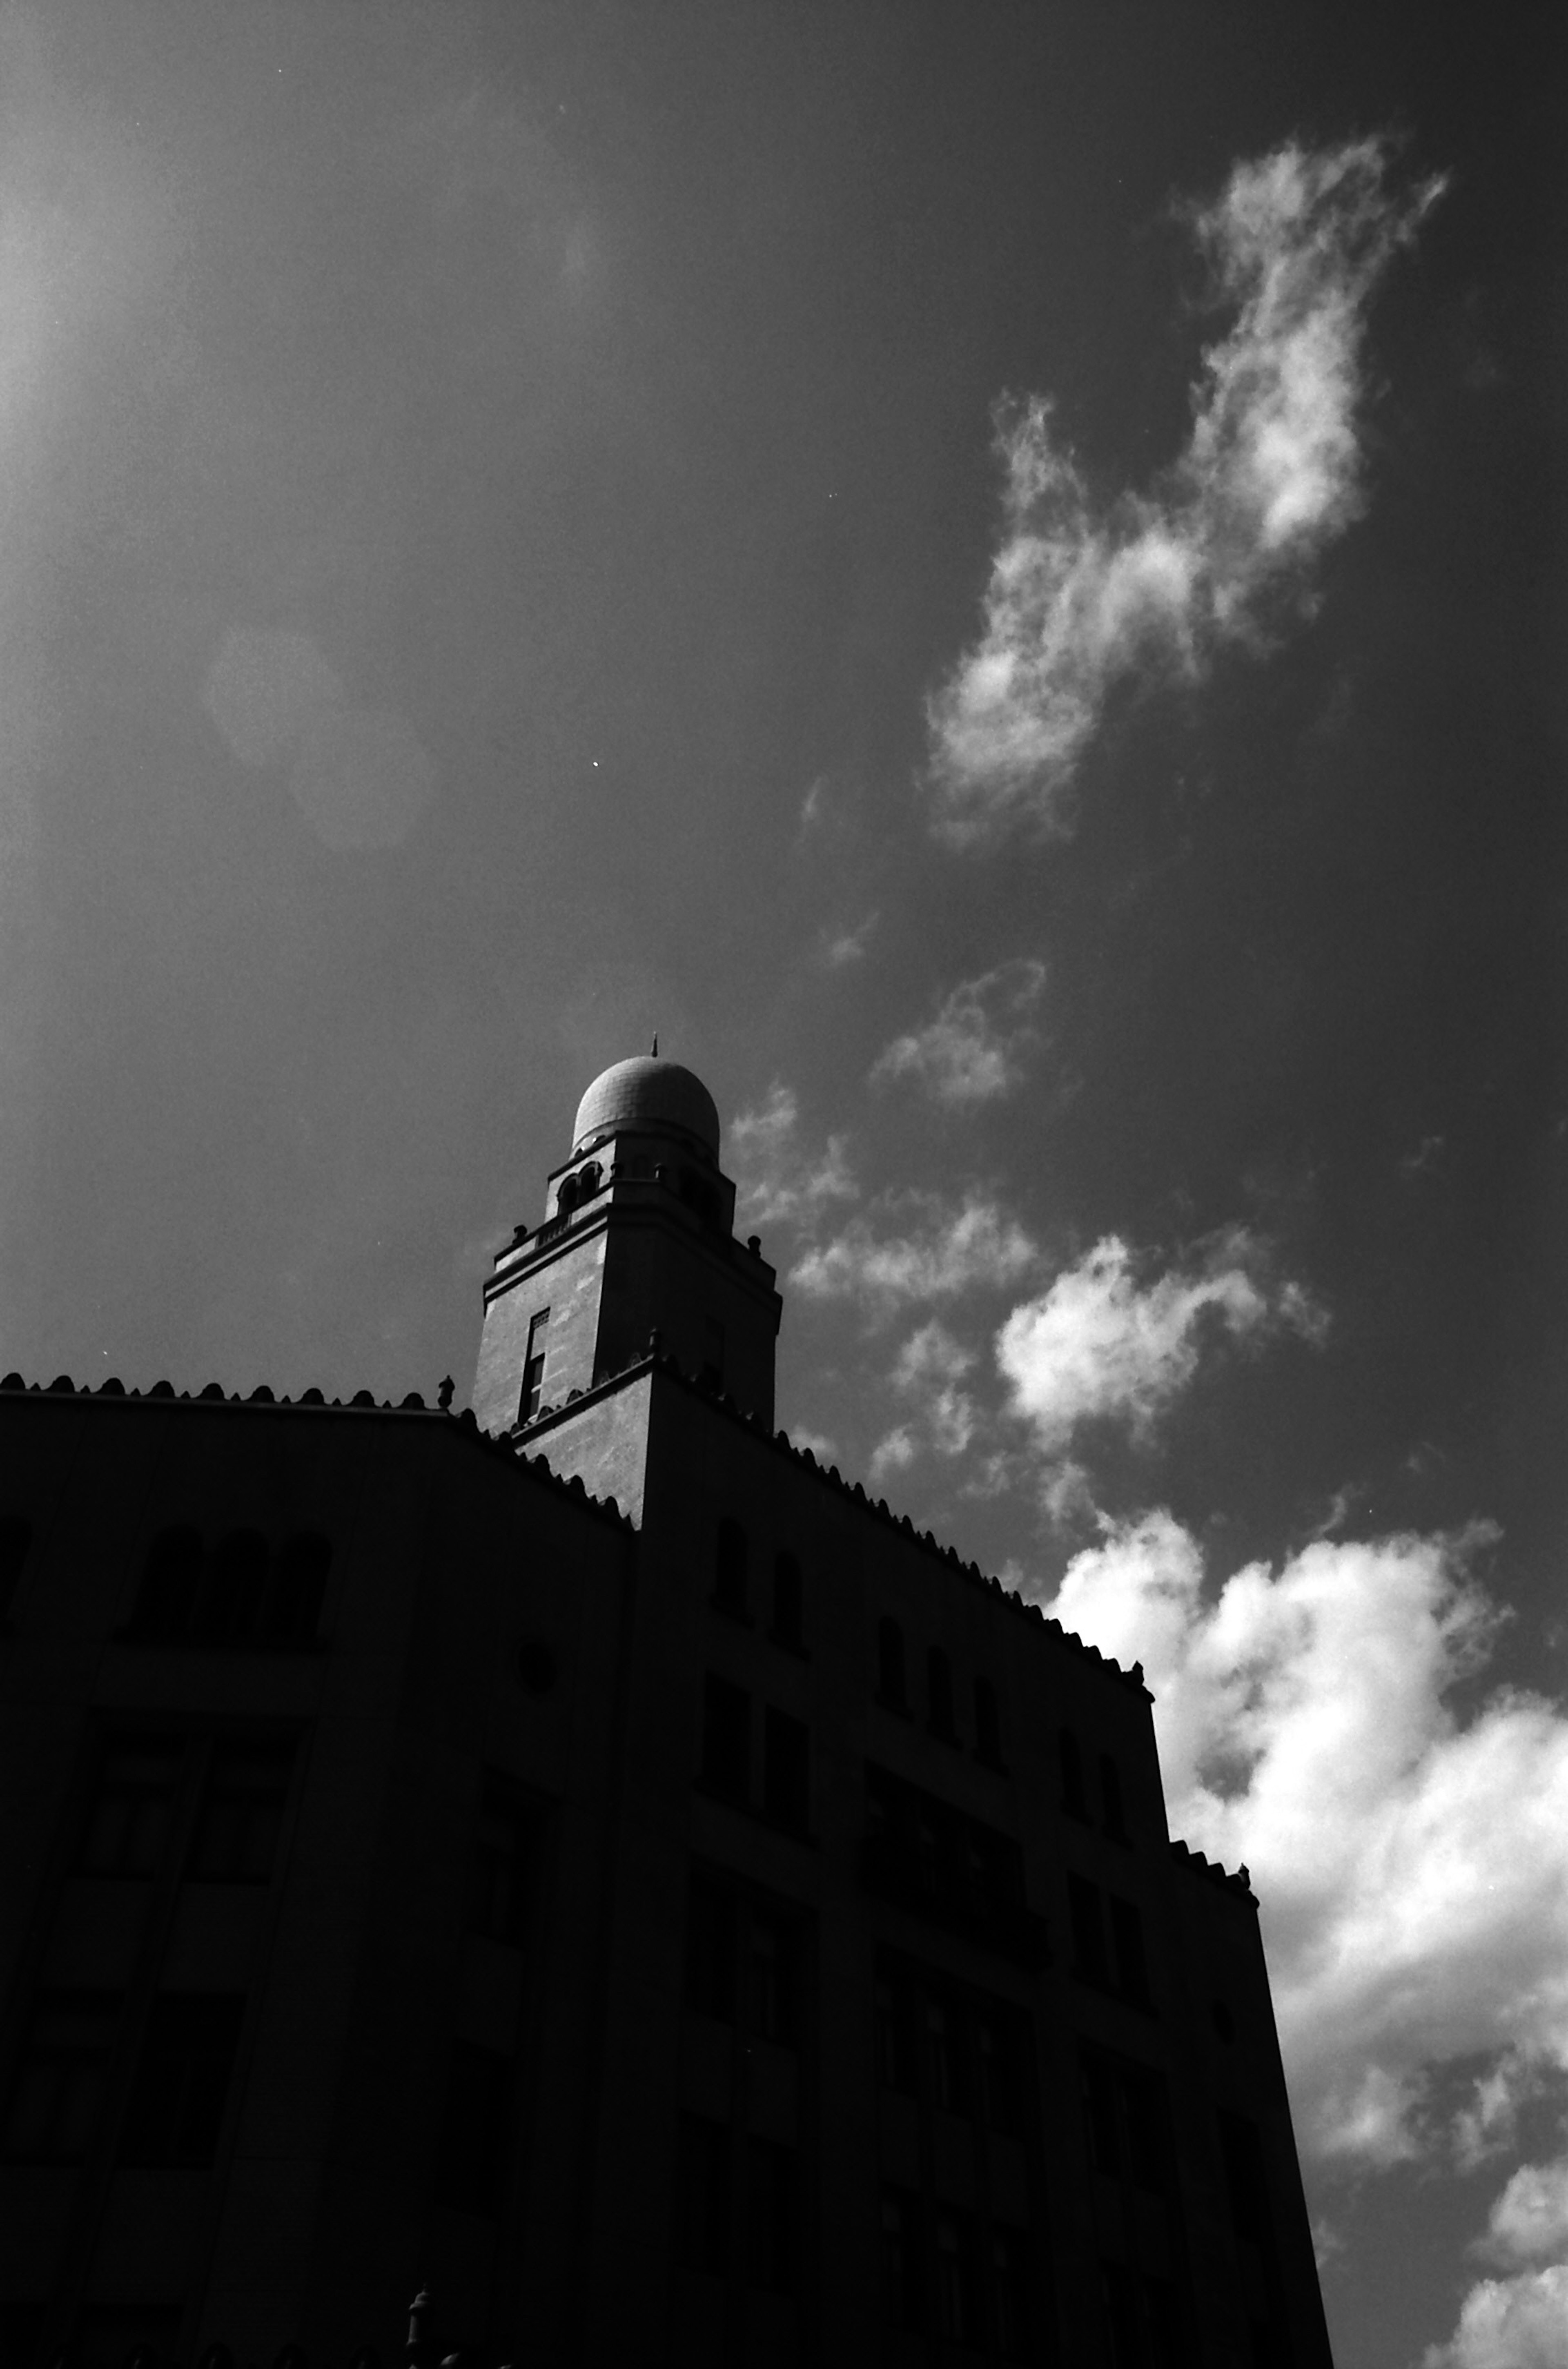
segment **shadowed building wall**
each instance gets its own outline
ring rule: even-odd
[[[1168,1838],[1147,1689],[772,1432],[773,1271],[734,1241],[711,1101],[686,1071],[623,1063],[590,1089],[541,1229],[503,1250],[489,1293],[474,1413],[0,1386],[0,1576],[10,1590],[0,1673],[0,2325],[12,2359],[119,2360],[136,2340],[187,2361],[215,2337],[258,2362],[297,2339],[315,2360],[396,2346],[410,2286],[428,2277],[451,2340],[517,2363],[1224,2364],[1329,2361],[1252,1894]],[[574,1310],[534,1371],[541,1309]]]

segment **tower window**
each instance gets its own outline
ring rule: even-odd
[[[534,1314],[530,1322],[518,1416],[519,1423],[529,1423],[536,1416],[541,1403],[551,1310],[547,1307]]]
[[[954,1741],[956,1735],[954,1705],[954,1694],[951,1664],[943,1648],[933,1646],[929,1651],[927,1660],[927,1678],[929,1723],[933,1732],[944,1740]]]
[[[748,1539],[740,1523],[727,1516],[718,1524],[715,1545],[714,1589],[714,1602],[724,1610],[743,1617],[747,1609]]]
[[[784,1551],[774,1559],[773,1634],[777,1642],[798,1649],[803,1643],[804,1621],[803,1580],[799,1562],[793,1554]]]
[[[877,1642],[878,1690],[881,1701],[888,1707],[901,1711],[907,1708],[903,1633],[898,1624],[888,1616],[879,1621]]]

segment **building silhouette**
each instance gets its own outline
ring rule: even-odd
[[[517,1230],[489,1283],[473,1408],[200,1392],[0,1384],[0,2336],[11,2363],[197,2361],[220,2341],[243,2363],[395,2356],[411,2288],[428,2280],[449,2348],[527,2369],[809,2363],[1322,2369],[1329,2357],[1253,1902],[1247,1884],[1169,1839],[1146,1687],[773,1430],[773,1355],[781,1303],[758,1241],[737,1242],[714,1103],[690,1071],[653,1059],[620,1063],[589,1087],[539,1227]]]

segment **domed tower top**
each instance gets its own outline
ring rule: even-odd
[[[672,1133],[691,1139],[715,1165],[719,1156],[720,1130],[717,1110],[711,1094],[695,1074],[681,1064],[644,1055],[612,1065],[590,1084],[578,1105],[574,1127],[572,1159],[588,1150],[595,1142],[616,1132],[646,1129],[661,1134]]]

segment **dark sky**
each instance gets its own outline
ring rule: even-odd
[[[471,1375],[489,1252],[540,1200],[587,1081],[652,1036],[707,1080],[786,1298],[780,1420],[1151,1676],[1175,1824],[1258,1883],[1342,2369],[1505,2369],[1568,2355],[1568,1624],[1563,1618],[1562,477],[1562,77],[1540,11],[605,0],[605,5],[52,5],[0,17],[0,1359],[33,1377],[397,1393]]]

